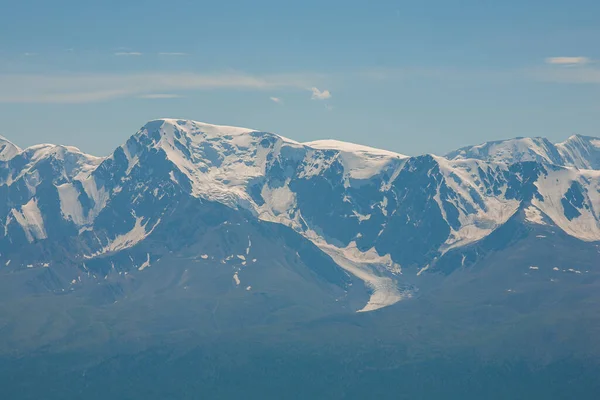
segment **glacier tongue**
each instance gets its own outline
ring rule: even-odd
[[[389,256],[382,257],[373,249],[366,252],[362,252],[356,247],[356,243],[351,243],[345,248],[341,248],[325,243],[321,240],[317,239],[313,239],[320,249],[330,256],[338,265],[350,273],[363,281],[372,291],[369,301],[359,312],[363,312],[372,311],[392,305],[413,295],[410,291],[401,291],[397,283],[390,277],[384,274],[390,270],[396,273],[401,273],[400,266],[394,263]]]

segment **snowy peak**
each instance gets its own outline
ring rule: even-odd
[[[573,135],[563,142],[556,145],[566,164],[581,169],[600,169],[600,139],[592,137],[577,135]]]
[[[175,176],[181,176],[194,196],[217,201],[236,207],[241,203],[247,203],[249,199],[245,189],[250,181],[264,176],[267,163],[277,157],[282,147],[287,146],[302,151],[302,146],[298,143],[274,134],[243,128],[214,125],[193,121],[166,119],[162,119],[149,122],[143,127],[112,155],[112,159],[117,160],[122,153],[126,159],[125,175],[135,174],[136,169],[151,167],[142,163],[150,158],[156,163],[158,156],[170,164],[171,179],[183,183]]]
[[[304,143],[302,144],[312,149],[333,151],[338,153],[347,174],[351,177],[357,179],[367,179],[375,175],[393,163],[409,158],[407,156],[389,151],[351,143],[334,140],[320,140]]]
[[[304,145],[315,149],[332,150],[348,153],[364,154],[366,156],[373,156],[399,158],[407,158],[408,156],[393,152],[362,145],[346,142],[335,140],[316,140],[318,141],[307,142],[303,143]]]
[[[0,136],[0,161],[8,161],[21,152],[20,148],[2,136]]]
[[[557,164],[562,165],[562,158],[555,145],[546,139],[537,137],[538,138],[517,138],[505,140],[488,142],[478,145],[465,147],[457,150],[446,155],[446,157],[452,160],[473,158],[490,162],[496,162],[510,164],[530,161]]]
[[[228,126],[209,124],[195,121],[171,119],[164,118],[150,121],[143,126],[138,133],[149,135],[158,141],[163,140],[171,142],[184,136],[196,142],[208,140],[214,140],[220,137],[235,136],[241,136],[254,131],[251,129]]]
[[[236,207],[240,205],[256,209],[260,206],[249,192],[249,186],[254,186],[257,182],[273,178],[278,181],[290,179],[294,176],[306,178],[340,170],[345,179],[368,179],[384,171],[395,168],[408,157],[399,154],[358,145],[334,141],[320,141],[303,144],[272,133],[237,127],[213,125],[194,121],[167,119],[158,119],[146,124],[111,156],[112,163],[121,158],[127,159],[118,174],[127,176],[135,172],[136,168],[148,168],[140,164],[151,155],[154,164],[159,154],[170,163],[173,174],[182,176],[194,196],[217,201]]]
[[[21,153],[26,160],[31,164],[42,162],[45,160],[55,160],[64,163],[65,169],[76,171],[76,173],[83,172],[89,172],[98,165],[105,158],[94,156],[84,153],[76,147],[70,146],[47,144],[42,144],[25,148]]]
[[[592,137],[573,135],[562,143],[554,144],[544,138],[519,138],[489,142],[474,146],[470,146],[459,149],[446,155],[447,159],[456,160],[472,158],[489,162],[498,162],[508,164],[530,161],[582,169],[600,169],[600,139]]]
[[[102,162],[103,158],[85,154],[75,147],[46,144],[42,144],[26,148],[15,153],[13,148],[6,152],[12,156],[0,164],[0,184],[12,185],[24,179],[31,191],[41,182],[47,180],[59,184],[87,176]]]

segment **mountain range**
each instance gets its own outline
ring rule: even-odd
[[[465,294],[483,290],[506,299],[507,293],[523,294],[533,280],[552,295],[595,283],[600,237],[600,138],[574,136],[556,145],[543,138],[517,138],[462,148],[443,156],[426,155],[411,157],[388,151],[331,140],[302,143],[271,133],[185,120],[161,119],[149,122],[106,158],[87,155],[74,147],[44,144],[21,149],[6,139],[0,138],[0,304],[7,334],[6,347],[56,342],[83,327],[72,314],[50,321],[22,311],[39,303],[62,312],[73,307],[95,307],[93,312],[105,312],[108,307],[150,307],[184,303],[212,321],[201,327],[216,330],[289,320],[301,321],[382,309],[398,303],[418,303],[431,294]],[[18,334],[25,326],[36,339]],[[482,282],[468,283],[476,271]],[[508,254],[510,266],[498,266]],[[183,323],[172,316],[174,326]]]
[[[600,139],[575,135],[556,145],[543,138],[518,138],[465,147],[443,156],[412,156],[331,140],[302,143],[268,132],[173,119],[151,120],[106,158],[91,156],[74,147],[44,144],[23,149],[0,137],[0,377],[0,394],[7,398],[206,398],[251,396],[280,398],[282,389],[290,398],[359,398],[402,394],[406,397],[464,398],[530,398],[535,395],[585,398],[597,391],[600,321]],[[512,389],[523,387],[522,397]]]

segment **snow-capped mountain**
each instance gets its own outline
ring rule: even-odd
[[[443,157],[428,155],[413,157],[357,145],[329,140],[301,143],[270,133],[182,120],[163,119],[149,122],[107,158],[94,157],[68,146],[42,145],[21,149],[4,139],[0,139],[0,265],[15,269],[72,266],[74,273],[68,289],[75,289],[85,279],[121,279],[128,274],[143,277],[151,267],[183,259],[229,266],[229,278],[235,287],[260,288],[261,281],[245,283],[244,274],[258,280],[255,262],[268,264],[270,243],[283,249],[271,264],[286,265],[299,276],[313,276],[315,288],[326,282],[348,299],[352,280],[363,281],[371,297],[355,309],[367,311],[387,306],[413,295],[420,276],[436,272],[448,273],[476,262],[478,257],[498,245],[493,239],[513,226],[558,231],[584,243],[600,241],[600,139],[574,136],[559,145],[542,138],[519,138],[460,149]]]
[[[464,159],[477,159],[491,162],[512,163],[528,161],[532,161],[582,169],[600,169],[600,139],[592,137],[573,135],[563,142],[554,144],[544,138],[518,138],[506,140],[489,142],[478,145],[465,147],[449,153],[446,157],[453,160]]]
[[[9,141],[5,137],[0,136],[0,161],[6,161],[12,158],[22,151],[21,149]]]

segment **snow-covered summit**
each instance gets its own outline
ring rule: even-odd
[[[0,161],[7,161],[11,159],[22,151],[19,147],[15,145],[7,139],[0,135]]]
[[[479,145],[463,147],[446,155],[448,159],[455,160],[472,158],[489,162],[497,162],[509,164],[530,161],[582,169],[600,169],[600,139],[593,137],[574,135],[563,142],[555,144],[544,138],[518,138],[488,142]]]
[[[22,149],[7,147],[6,156],[0,168],[4,172],[0,177],[0,184],[12,185],[23,178],[27,180],[27,185],[31,188],[37,185],[44,178],[52,179],[55,183],[68,181],[88,175],[105,159],[84,153],[75,147],[49,144],[39,144]]]
[[[316,141],[302,143],[306,146],[314,149],[325,150],[330,150],[338,152],[345,169],[350,177],[357,179],[366,179],[376,174],[395,162],[409,157],[401,154],[357,144],[333,140],[319,140]]]
[[[147,122],[141,130],[151,131],[158,128],[165,128],[165,132],[173,132],[166,129],[168,127],[177,128],[191,135],[202,133],[209,137],[213,138],[219,136],[239,136],[257,130],[246,128],[212,124],[197,121],[169,118],[161,118]]]
[[[264,176],[267,163],[278,155],[283,146],[302,149],[299,143],[274,134],[243,128],[208,124],[196,121],[169,119],[159,119],[150,122],[145,125],[111,156],[114,160],[120,154],[124,154],[127,163],[125,174],[129,175],[135,172],[144,158],[153,152],[160,154],[173,166],[175,172],[183,174],[190,186],[194,196],[222,202],[233,207],[248,201],[248,196],[245,190],[250,181]]]
[[[472,158],[490,162],[500,162],[510,164],[527,161],[546,162],[556,164],[560,164],[562,160],[561,156],[555,145],[546,139],[539,137],[533,138],[518,138],[488,142],[473,146],[464,147],[447,154],[446,157],[452,160]]]
[[[573,135],[563,142],[556,145],[566,164],[581,169],[600,169],[600,139],[593,137],[577,135]]]
[[[320,140],[302,143],[306,146],[317,149],[322,149],[335,150],[350,153],[359,153],[371,156],[393,157],[398,158],[404,158],[409,157],[399,153],[371,147],[368,146],[330,139],[331,140]]]
[[[245,128],[215,125],[195,121],[171,119],[157,119],[146,124],[110,157],[114,158],[123,153],[127,161],[126,175],[131,174],[148,151],[157,151],[163,153],[168,161],[188,179],[195,196],[219,201],[232,206],[254,203],[248,193],[248,187],[251,183],[265,178],[271,171],[283,168],[290,173],[292,167],[298,176],[308,177],[322,174],[337,165],[341,167],[346,178],[367,179],[394,165],[407,157],[396,153],[337,141],[323,141],[300,143],[276,134]]]

